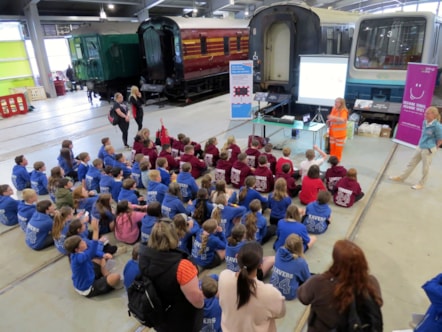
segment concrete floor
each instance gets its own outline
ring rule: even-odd
[[[407,329],[413,312],[424,313],[429,303],[420,286],[441,271],[440,260],[442,226],[438,219],[439,189],[442,185],[441,154],[437,153],[434,159],[429,183],[424,190],[414,191],[409,187],[418,180],[419,169],[404,183],[399,184],[388,181],[388,175],[398,173],[411,156],[413,149],[397,145],[387,138],[355,137],[347,142],[343,157],[343,166],[357,168],[359,181],[366,195],[363,200],[349,210],[332,205],[333,215],[332,225],[326,233],[319,236],[316,245],[305,254],[311,270],[318,273],[325,270],[331,261],[331,248],[337,239],[351,236],[364,249],[372,272],[380,282],[385,303],[383,309],[385,331]],[[70,270],[67,259],[59,255],[54,247],[36,253],[25,246],[23,234],[19,228],[10,228],[0,225],[0,240],[4,249],[0,253],[0,291],[1,331],[35,330],[40,331],[55,331],[61,328],[65,331],[134,331],[139,327],[135,320],[127,316],[125,291],[121,290],[93,299],[82,298],[73,290]],[[0,184],[11,184],[10,177],[15,155],[24,154],[29,161],[29,170],[35,161],[45,161],[48,172],[56,163],[62,139],[73,139],[75,154],[86,151],[95,157],[102,137],[109,136],[118,151],[124,151],[118,129],[109,125],[105,116],[109,108],[108,103],[96,101],[92,106],[88,104],[85,92],[78,91],[55,99],[32,103],[36,108],[35,112],[0,120],[1,143],[0,170]],[[229,121],[229,97],[225,95],[185,107],[178,107],[151,105],[145,107],[144,125],[150,129],[153,137],[162,117],[171,134],[183,132],[195,141],[204,142],[211,136],[217,136],[220,148],[229,135],[234,135],[241,147],[245,147],[252,128],[250,121]],[[304,151],[312,146],[312,135],[303,131],[298,139],[291,140],[289,131],[268,127],[267,132],[273,144],[283,143],[289,145],[296,165],[303,159]],[[306,308],[296,300],[287,302],[287,317],[278,321],[278,331],[302,330]],[[120,272],[130,256],[130,252],[115,258]],[[135,136],[136,126],[132,120],[129,137]],[[273,254],[270,242],[264,248],[267,255]],[[222,265],[213,272],[223,270]]]

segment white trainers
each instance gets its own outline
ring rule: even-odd
[[[423,185],[419,184],[417,184],[410,187],[415,190],[420,190],[424,188]]]

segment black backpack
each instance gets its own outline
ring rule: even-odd
[[[119,117],[116,113],[116,112],[113,107],[112,107],[109,112],[107,116],[108,120],[113,126],[117,125],[119,121]]]
[[[154,285],[151,279],[145,276],[138,275],[127,290],[128,298],[128,315],[135,318],[143,325],[149,327],[154,327],[165,321],[166,311],[171,307],[164,308],[162,302],[157,293]]]
[[[382,314],[379,306],[376,302],[371,296],[366,297],[362,297],[362,296],[357,298],[351,303],[348,314],[347,321],[347,325],[346,329],[340,331],[354,332],[356,331],[365,332],[383,332],[383,323]]]

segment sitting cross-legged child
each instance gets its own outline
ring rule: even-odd
[[[120,284],[120,275],[117,273],[110,273],[105,267],[107,259],[111,259],[112,255],[108,253],[102,255],[102,257],[97,257],[99,244],[98,239],[99,233],[98,220],[93,218],[91,223],[92,231],[92,240],[89,245],[78,235],[71,236],[65,240],[65,249],[69,254],[72,273],[72,277],[74,288],[79,294],[89,298],[110,292]]]

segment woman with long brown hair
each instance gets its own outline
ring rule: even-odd
[[[369,274],[368,264],[361,248],[351,241],[347,240],[338,240],[334,246],[332,255],[333,262],[330,268],[324,273],[312,276],[302,285],[298,288],[297,295],[298,299],[305,305],[311,305],[308,331],[328,331],[339,328],[345,327],[347,320],[347,314],[352,303],[356,299],[360,299],[370,297],[381,307],[383,303],[380,287],[376,278]]]

